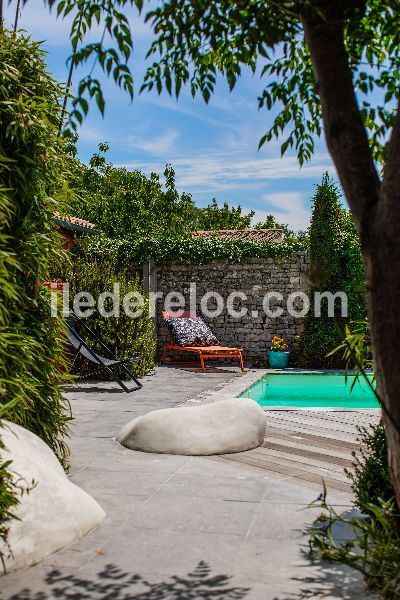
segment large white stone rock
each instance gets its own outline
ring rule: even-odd
[[[94,499],[69,480],[52,450],[35,434],[13,423],[2,421],[3,426],[0,430],[0,436],[6,449],[2,451],[2,458],[12,460],[10,469],[23,486],[32,487],[32,479],[36,483],[29,493],[21,496],[19,505],[13,512],[20,520],[11,520],[8,541],[14,557],[6,557],[6,569],[9,571],[36,563],[55,551],[67,546],[98,525],[105,518],[105,512]]]
[[[117,435],[117,441],[128,448],[147,452],[192,455],[208,455],[240,452],[257,447],[263,442],[266,424],[266,416],[261,407],[253,400],[246,398],[231,398],[209,404],[193,407],[181,407],[157,410],[149,413],[126,424]]]

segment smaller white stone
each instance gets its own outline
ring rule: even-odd
[[[21,503],[12,511],[20,520],[15,519],[10,522],[8,540],[13,556],[4,558],[7,571],[35,564],[53,552],[71,544],[95,527],[105,518],[105,512],[93,498],[77,486],[70,482],[53,451],[35,434],[11,422],[3,421],[0,433],[2,442],[6,448],[2,452],[2,460],[12,460],[9,470],[13,473],[14,479],[24,487],[32,487],[31,491],[19,498]]]
[[[266,425],[266,416],[261,407],[253,400],[246,398],[229,398],[214,403],[191,407],[181,407],[157,410],[133,420],[124,426],[117,435],[117,441],[128,448],[147,452],[192,455],[208,455],[240,452],[255,448],[263,443]]]

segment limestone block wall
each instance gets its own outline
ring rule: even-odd
[[[190,284],[196,286],[196,307],[198,314],[202,314],[200,301],[205,292],[218,292],[224,300],[223,313],[216,317],[203,317],[223,345],[243,347],[246,364],[250,366],[265,366],[270,341],[274,335],[283,336],[291,344],[296,336],[300,334],[304,326],[304,319],[289,315],[286,309],[287,298],[292,292],[308,292],[308,278],[309,260],[306,252],[302,251],[285,261],[280,260],[252,258],[240,263],[227,260],[217,261],[202,265],[168,264],[156,268],[157,291],[162,294],[162,298],[157,302],[156,325],[159,355],[168,338],[168,331],[161,318],[161,312],[165,296],[171,292],[178,292],[184,296],[186,309],[190,308]],[[272,318],[266,315],[263,309],[263,298],[269,292],[277,292],[283,295],[283,303],[271,302],[272,307],[282,306],[285,310],[281,316]],[[246,309],[246,314],[240,317],[228,315],[227,304],[228,296],[234,291],[246,294],[246,300],[236,299],[233,303],[235,310]],[[208,302],[209,309],[216,308],[216,301],[211,297]]]

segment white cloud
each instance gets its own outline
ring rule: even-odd
[[[199,106],[202,102],[201,99],[195,106],[192,100],[184,96],[184,91],[178,100],[165,94],[163,95],[157,95],[154,93],[144,92],[141,98],[145,99],[146,103],[171,112],[185,115],[197,120],[199,120],[219,128],[231,128],[230,124],[207,115],[211,114],[211,111],[203,112]]]
[[[83,125],[78,131],[79,137],[79,141],[89,143],[93,145],[93,149],[95,150],[100,142],[107,141],[108,137],[108,133],[103,125],[97,124],[95,126],[84,121]],[[95,107],[92,108],[95,110]]]
[[[200,192],[216,192],[220,190],[250,190],[265,187],[269,180],[276,180],[296,177],[298,179],[320,177],[323,171],[332,169],[328,154],[319,155],[300,170],[296,157],[270,158],[263,158],[259,155],[255,158],[246,158],[241,152],[237,154],[229,152],[199,152],[194,155],[170,154],[168,160],[176,170],[177,185],[182,189],[189,190],[193,193]],[[151,157],[148,161],[138,160],[127,162],[122,165],[129,169],[140,169],[147,173],[151,171],[162,172],[165,165],[162,161],[154,161]],[[155,151],[157,147],[158,139],[150,142],[140,142],[143,148],[147,146]]]
[[[174,150],[175,143],[179,136],[178,132],[174,130],[165,130],[163,133],[156,137],[151,138],[147,135],[140,136],[136,135],[130,135],[127,139],[127,145],[132,148],[146,152],[156,157],[168,154]]]
[[[305,206],[305,200],[302,193],[295,191],[289,191],[287,192],[279,192],[262,195],[262,199],[269,208],[265,210],[257,210],[253,220],[254,223],[264,220],[268,214],[272,214],[278,222],[285,224],[289,224],[290,227],[296,230],[307,228],[309,224],[311,215],[311,210]]]

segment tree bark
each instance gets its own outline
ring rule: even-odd
[[[393,129],[383,181],[381,186],[374,164],[366,132],[356,99],[352,77],[344,42],[343,23],[339,3],[326,0],[315,0],[314,4],[324,12],[302,15],[305,37],[309,48],[321,103],[326,141],[359,232],[367,277],[367,301],[376,368],[378,391],[385,408],[383,412],[388,446],[390,473],[397,501],[400,507],[400,368],[397,348],[400,342],[400,167],[400,112]]]
[[[398,350],[400,339],[400,172],[399,159],[400,155],[400,104],[388,146],[387,157],[377,212],[370,227],[368,239],[365,244],[364,253],[367,266],[368,305],[375,358],[376,368],[379,374],[378,383],[378,391],[384,401],[388,414],[384,413],[385,430],[388,443],[388,455],[392,481],[396,494],[397,503],[400,507],[400,370]]]
[[[367,303],[377,377],[378,393],[384,404],[385,408],[383,415],[388,446],[388,457],[392,483],[395,491],[397,503],[400,507],[400,376],[399,353],[400,327],[399,299],[400,287],[400,248],[399,243],[385,237],[384,230],[381,237],[378,231],[374,239],[369,240],[368,249],[364,250],[364,257],[366,262],[367,282]]]

